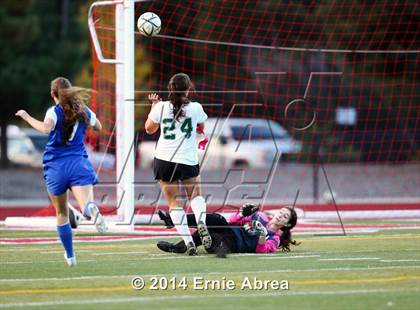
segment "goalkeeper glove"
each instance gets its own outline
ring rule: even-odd
[[[200,141],[198,145],[198,149],[204,150],[205,149],[207,144],[209,140],[207,136],[205,136],[205,138],[201,141]]]
[[[266,240],[267,230],[264,226],[263,224],[258,221],[256,221],[255,224],[255,230],[258,234],[259,232],[259,238],[258,243],[261,244],[265,244]]]
[[[244,217],[249,216],[253,214],[259,210],[259,207],[255,205],[250,203],[247,203],[243,205],[240,212],[242,217]]]

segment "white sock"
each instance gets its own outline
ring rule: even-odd
[[[169,213],[172,220],[177,231],[183,239],[186,245],[187,244],[194,241],[193,240],[187,223],[187,217],[185,212],[183,208],[172,208]]]
[[[206,223],[206,204],[205,199],[201,196],[197,196],[193,199],[192,199],[190,204],[196,219],[197,223],[197,224],[201,221],[204,223]]]

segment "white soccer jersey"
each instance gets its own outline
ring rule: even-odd
[[[185,117],[180,117],[179,121],[175,121],[173,115],[173,107],[171,101],[160,101],[153,107],[148,116],[153,122],[160,124],[160,136],[155,153],[155,157],[162,160],[189,165],[198,165],[196,133],[196,128],[198,123],[202,123],[207,119],[207,115],[199,102],[191,102],[182,108],[185,112]]]

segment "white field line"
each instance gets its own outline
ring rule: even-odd
[[[98,237],[97,239],[87,239],[89,240],[81,239],[83,240],[78,239],[74,239],[72,243],[110,243],[130,241],[138,241],[156,239],[162,239],[162,237],[167,238],[172,237],[165,234],[160,235],[162,236],[149,236],[137,234],[134,235],[116,239],[102,239]],[[42,237],[38,238],[31,238],[38,241],[31,242],[31,245],[37,245],[56,244],[60,244],[59,239],[53,240],[44,241]],[[12,245],[21,244],[23,243],[15,242],[0,241],[0,245]],[[9,240],[18,239],[20,238],[2,238],[0,239]],[[52,237],[45,237],[48,238],[54,238]],[[133,236],[137,236],[134,239]]]
[[[208,258],[208,256],[196,256],[192,257],[188,256],[167,256],[163,257],[153,257],[141,258],[141,260],[157,260],[174,259],[194,259],[194,260],[198,258]]]
[[[265,273],[288,273],[311,272],[335,271],[338,272],[355,271],[378,270],[408,269],[420,269],[420,266],[385,266],[381,267],[347,267],[327,268],[305,269],[289,269],[267,270],[236,271],[231,272],[227,271],[219,272],[213,272],[205,273],[205,275],[227,275],[225,274],[235,275]],[[25,282],[48,281],[68,281],[91,280],[101,279],[124,278],[132,278],[140,275],[145,278],[150,277],[168,276],[166,277],[179,276],[191,277],[198,275],[202,277],[203,273],[175,273],[173,274],[143,274],[121,275],[107,275],[87,276],[73,277],[47,278],[24,278],[4,279],[0,279],[0,283],[15,282]]]
[[[37,307],[48,306],[71,305],[103,304],[114,303],[143,302],[153,302],[163,300],[180,300],[199,299],[200,301],[209,299],[214,300],[215,298],[224,299],[229,299],[265,297],[281,297],[283,298],[289,296],[314,296],[345,295],[368,294],[377,294],[403,292],[420,292],[418,288],[413,289],[403,289],[399,290],[391,289],[380,289],[348,290],[320,291],[281,291],[275,292],[253,293],[230,294],[194,295],[156,296],[158,297],[134,297],[120,298],[102,299],[76,300],[56,301],[34,302],[4,303],[0,304],[0,308],[19,307]]]
[[[210,256],[197,256],[193,257],[183,255],[175,256],[168,254],[149,254],[153,257],[143,257],[141,258],[135,257],[132,259],[125,259],[126,262],[134,261],[151,260],[179,259],[192,259],[207,258]],[[124,254],[128,254],[139,253],[144,254],[148,252],[138,252],[121,252],[123,253],[113,252],[103,253],[91,254],[94,256],[104,256]],[[4,265],[11,264],[30,264],[39,263],[39,261],[7,261],[5,262],[0,262],[0,266],[4,264]],[[51,260],[47,261],[41,261],[44,263],[52,263],[61,262],[61,260]],[[98,260],[78,260],[78,262],[95,262]],[[264,254],[258,255],[260,254],[247,254],[254,256],[258,258],[257,256],[261,256]],[[231,256],[247,256],[246,255],[235,254],[237,255],[228,255]]]
[[[41,251],[40,254],[53,254],[60,253],[62,254],[64,250],[52,250],[50,251]],[[76,251],[78,252],[77,253],[83,252],[85,253],[89,253],[94,251],[92,250],[85,250],[81,249]]]
[[[178,238],[178,236],[171,236],[167,235],[157,236],[140,236],[139,234],[135,234],[132,236],[138,236],[138,238],[133,238],[129,236],[125,238],[107,240],[109,239],[87,240],[74,240],[73,243],[114,243],[130,241],[149,240],[162,239],[163,236],[167,239]],[[348,238],[342,240],[351,240],[352,237],[356,237],[356,238],[365,233],[370,233],[377,232],[380,230],[395,230],[418,229],[419,225],[414,227],[401,227],[370,229],[358,229],[346,228],[346,232],[352,232],[351,235],[343,236]],[[336,233],[342,233],[342,230],[338,228],[328,229],[321,228],[323,229],[316,229],[304,232],[304,230],[296,229],[295,235],[313,235],[317,233],[322,232],[326,235],[322,237],[327,238],[329,233],[335,236]],[[0,241],[0,246],[5,246],[8,248],[0,248],[0,252],[11,251],[15,250],[20,251],[33,251],[32,249],[24,247],[8,247],[6,246],[21,245],[21,243],[15,242],[10,242]],[[39,239],[39,242],[34,242],[29,245],[48,245],[53,244],[57,245],[60,244],[60,240],[42,241],[43,237],[38,237],[30,239]],[[418,236],[418,234],[395,234],[394,236]],[[20,238],[2,238],[0,239],[9,240],[18,239]],[[377,237],[382,237],[387,235],[378,235]],[[53,238],[51,237],[45,237],[48,238]]]
[[[0,262],[0,265],[5,265],[22,264],[34,264],[35,262],[33,261],[13,261],[8,262]],[[64,259],[60,260],[45,260],[41,261],[41,263],[58,263],[56,262],[63,263],[64,263]],[[76,260],[80,263],[85,263],[96,262],[96,260]],[[36,263],[40,263],[38,260]],[[1,278],[0,280],[1,282]]]
[[[22,264],[31,264],[34,262],[30,261],[12,261],[8,262],[0,262],[1,265],[7,265]]]
[[[354,253],[371,253],[384,252],[389,253],[389,250],[351,250],[347,251],[338,251],[333,253],[340,254],[346,254],[350,255]],[[303,251],[295,254],[304,255],[312,255],[316,254],[321,255],[329,255],[332,253],[328,252],[319,252],[313,251],[315,252],[309,251]],[[399,252],[415,252],[417,255],[418,253],[418,249],[399,249]],[[274,254],[272,255],[276,255],[278,254]]]
[[[420,261],[420,259],[399,259],[401,260],[395,259],[397,260],[379,260],[382,262],[416,262]]]
[[[320,255],[301,255],[297,256],[272,256],[262,257],[258,257],[258,259],[290,259],[305,258],[316,257],[320,257]]]
[[[145,254],[148,252],[142,251],[131,251],[127,252],[111,252],[95,253],[91,254],[94,256],[111,255],[119,255],[136,254]]]
[[[317,259],[320,261],[351,261],[368,260],[380,260],[380,258],[372,257],[354,257],[352,258],[331,258]]]
[[[96,262],[98,261],[91,259],[87,259],[89,260],[77,260],[78,263],[89,263]],[[63,263],[65,262],[63,258],[62,260],[56,260],[44,261],[42,262],[49,263]]]

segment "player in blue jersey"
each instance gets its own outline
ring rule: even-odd
[[[55,103],[53,107],[49,108],[42,122],[32,117],[24,110],[20,110],[15,114],[30,124],[34,129],[49,135],[43,158],[43,164],[44,176],[49,196],[56,209],[57,227],[58,234],[65,250],[65,258],[69,266],[76,266],[76,256],[73,249],[72,238],[72,232],[69,222],[68,197],[67,190],[71,190],[80,207],[84,208],[83,212],[86,217],[90,217],[95,221],[98,231],[106,231],[106,225],[94,200],[93,185],[98,182],[98,178],[88,158],[84,144],[86,128],[92,128],[98,132],[102,127],[95,114],[86,105],[90,98],[90,90],[73,86],[67,79],[60,77],[51,81],[51,95]]]
[[[238,213],[232,215],[227,222],[223,216],[216,213],[208,214],[206,219],[209,231],[214,241],[212,250],[220,256],[224,256],[226,252],[237,253],[274,253],[279,247],[285,251],[290,251],[290,244],[297,245],[296,241],[292,240],[291,235],[291,231],[297,223],[297,214],[293,208],[284,207],[278,211],[270,218],[264,213],[259,211],[258,207],[252,204],[245,204]],[[182,241],[176,244],[165,241],[159,241],[157,245],[159,249],[166,252],[181,253],[186,251],[185,245]],[[170,217],[164,212],[160,210],[158,215],[165,223],[168,228],[173,226]],[[187,217],[189,227],[196,227],[196,223],[194,218],[190,213]],[[199,237],[196,231],[193,235],[194,241],[199,245]]]

